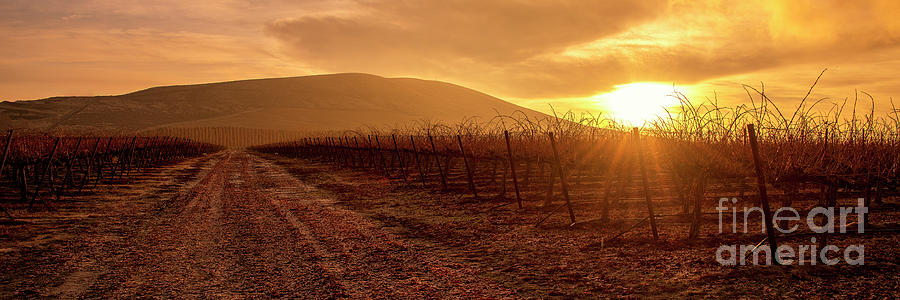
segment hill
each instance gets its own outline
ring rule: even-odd
[[[313,130],[334,130],[355,129],[365,126],[400,126],[424,119],[455,123],[467,117],[491,118],[498,113],[510,114],[518,110],[534,117],[542,114],[471,89],[445,82],[406,78],[386,78],[368,74],[344,73],[284,78],[260,79],[203,84],[156,87],[117,96],[72,97],[54,97],[46,99],[0,103],[0,127],[45,129],[59,127],[82,130],[137,131],[161,127],[236,127],[270,129]]]

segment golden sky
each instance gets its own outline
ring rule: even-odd
[[[152,86],[343,72],[364,72],[390,77],[413,77],[458,83],[535,109],[596,109],[597,96],[634,82],[656,82],[683,87],[698,101],[717,93],[719,101],[726,104],[747,102],[741,83],[759,86],[760,81],[777,102],[794,106],[822,69],[828,68],[814,97],[852,98],[856,89],[873,94],[880,112],[889,109],[889,97],[900,95],[900,0],[850,1],[693,1],[667,0],[611,1],[500,1],[470,0],[420,1],[371,0],[305,1],[275,0],[186,1],[94,0],[3,0],[0,9],[0,100],[32,99],[60,95],[98,95],[119,94]]]

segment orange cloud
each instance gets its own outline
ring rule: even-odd
[[[857,87],[888,97],[898,94],[900,22],[892,15],[900,9],[900,2],[889,0],[847,1],[810,0],[753,2],[716,0],[566,1],[541,2],[512,0],[494,1],[457,0],[443,1],[333,0],[301,1],[267,0],[195,1],[79,0],[59,1],[8,0],[0,3],[0,100],[34,98],[65,94],[115,94],[155,85],[339,72],[365,72],[388,76],[405,76],[452,81],[499,96],[536,104],[563,99],[587,98],[621,84],[640,81],[673,82],[679,85],[700,85],[737,98],[742,97],[739,83],[768,82],[775,92],[802,93],[821,68],[829,67],[821,90],[842,98]]]
[[[277,21],[267,25],[266,32],[285,44],[285,51],[304,63],[330,70],[343,70],[443,78],[469,84],[495,92],[518,94],[540,92],[527,87],[559,85],[572,77],[562,71],[551,76],[547,72],[588,63],[595,71],[588,70],[581,66],[582,74],[601,81],[568,83],[570,89],[583,90],[584,84],[609,83],[593,74],[607,73],[603,68],[610,66],[593,59],[589,61],[554,57],[568,47],[589,42],[616,34],[632,26],[651,20],[659,15],[665,2],[656,0],[592,2],[577,1],[539,2],[509,1],[468,1],[421,2],[365,1],[360,14],[341,17],[303,17]],[[555,88],[540,94],[550,95],[564,91]]]
[[[570,2],[540,4],[506,1],[485,4],[481,1],[453,1],[440,3],[367,1],[361,14],[338,17],[303,17],[271,22],[265,31],[283,43],[285,52],[302,62],[327,70],[348,70],[438,78],[459,82],[508,97],[522,98],[587,96],[608,90],[614,85],[637,81],[656,81],[692,84],[721,77],[819,61],[897,46],[897,23],[890,15],[894,1],[809,1],[773,1],[761,3],[726,1],[613,2],[599,3]],[[804,83],[817,72],[813,71],[801,80],[797,78],[789,84]]]

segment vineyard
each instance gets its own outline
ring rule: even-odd
[[[139,135],[144,136],[162,136],[184,138],[199,142],[233,148],[243,148],[251,146],[258,145],[296,140],[306,135],[306,133],[298,130],[268,129],[236,127],[160,127],[141,131]]]
[[[337,135],[310,136],[300,140],[253,147],[254,151],[327,163],[343,168],[352,168],[378,174],[412,187],[471,195],[474,201],[496,201],[495,208],[510,207],[541,215],[536,225],[555,223],[559,226],[624,223],[622,231],[605,239],[607,243],[636,228],[647,228],[646,238],[661,239],[661,219],[687,236],[668,236],[693,240],[714,232],[703,232],[704,215],[715,215],[721,198],[737,199],[737,205],[760,206],[769,217],[777,207],[794,207],[805,213],[817,206],[832,208],[857,206],[857,198],[862,198],[872,214],[863,216],[868,233],[898,230],[888,200],[897,200],[900,172],[900,120],[896,109],[886,118],[876,118],[874,111],[857,114],[856,103],[836,104],[832,110],[813,110],[820,103],[806,104],[805,98],[794,112],[783,113],[760,91],[758,102],[733,108],[720,107],[713,103],[694,105],[681,95],[682,106],[641,129],[629,128],[597,116],[568,114],[562,117],[535,120],[522,116],[498,116],[486,123],[466,122],[456,125],[424,124],[420,127],[389,131],[355,131]],[[778,224],[766,224],[770,232]],[[765,240],[776,240],[770,234]]]
[[[900,207],[900,119],[896,110],[879,119],[872,110],[857,114],[852,103],[829,110],[803,105],[786,115],[763,97],[763,101],[729,109],[712,103],[694,105],[686,99],[668,115],[637,129],[600,116],[569,114],[538,119],[517,114],[455,124],[421,123],[417,126],[381,131],[375,129],[319,133],[240,128],[158,128],[124,136],[32,133],[17,129],[1,137],[0,187],[3,228],[4,297],[113,297],[123,295],[160,296],[212,293],[228,296],[299,296],[364,298],[371,294],[416,298],[504,298],[653,296],[682,297],[709,295],[724,297],[895,294]],[[720,261],[720,249],[741,246],[728,255],[734,261],[750,260],[785,247],[798,249],[796,259],[802,267],[737,266]],[[817,232],[806,220],[773,219],[786,206],[807,216],[824,207],[839,215],[835,231]],[[826,228],[827,216],[819,213],[812,222]],[[793,264],[779,257],[772,264]],[[842,256],[847,263],[827,264]]]
[[[181,138],[162,136],[147,137],[143,136],[53,136],[44,134],[18,133],[11,130],[3,137],[2,160],[0,167],[0,188],[3,192],[2,204],[23,205],[29,210],[38,209],[53,210],[53,201],[59,201],[66,197],[73,197],[94,189],[97,185],[127,182],[130,175],[137,173],[143,169],[172,163],[214,151],[221,147]],[[7,207],[3,206],[4,217],[15,219]]]

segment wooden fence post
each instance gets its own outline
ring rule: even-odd
[[[385,173],[385,177],[390,177],[390,172],[389,167],[386,162],[383,154],[378,136],[379,135],[375,135],[375,139],[376,143],[377,151],[376,151],[382,164],[383,169]]]
[[[341,144],[339,144],[339,138],[331,137],[331,142],[334,148],[334,152],[339,166],[345,166],[347,161]]]
[[[12,137],[13,130],[9,130],[6,139],[3,153],[2,162],[1,164],[0,162],[0,176],[2,176],[2,172],[6,164],[7,159],[9,151],[11,145]]]
[[[323,137],[322,140],[323,147],[325,148],[323,152],[325,155],[325,161],[336,165],[337,163],[337,156],[336,151],[332,144],[331,139],[330,137]]]
[[[566,204],[567,208],[570,218],[571,224],[576,223],[574,213],[568,191],[568,187],[565,175],[563,171],[562,166],[556,145],[554,134],[550,131],[549,136],[555,160],[556,169],[560,179],[561,187]]]
[[[107,140],[105,147],[100,159],[97,160],[97,179],[94,183],[92,187],[93,188],[97,187],[104,178],[103,170],[104,164],[109,158],[111,153],[111,149],[113,137],[111,135]]]
[[[345,153],[342,144],[338,143],[340,142],[339,136],[338,138],[332,137],[331,136],[331,141],[333,145],[338,164],[340,166],[345,166],[347,163],[347,158],[345,157]]]
[[[79,149],[84,137],[79,137],[72,153],[70,153],[66,159],[66,173],[61,184],[61,187],[64,191],[66,186],[71,187],[74,185],[74,176],[70,173],[72,173],[72,169],[74,165],[75,159],[77,157]]]
[[[365,168],[365,160],[360,148],[358,140],[356,136],[354,136],[353,139],[357,155],[358,155],[359,165],[360,168]]]
[[[476,199],[478,197],[476,189],[474,182],[474,176],[473,171],[469,163],[462,143],[460,135],[457,135],[458,144],[462,157],[464,161],[464,164],[467,170],[467,176],[470,189]]]
[[[349,136],[344,136],[348,150],[348,153],[351,158],[351,167],[356,167],[358,158],[357,157],[357,149],[351,142],[351,140]]]
[[[4,149],[3,153],[2,162],[0,162],[0,177],[2,177],[2,172],[5,167],[10,147],[13,130],[10,129],[6,138]],[[8,211],[5,206],[0,206],[0,207],[10,220],[14,220],[14,218]]]
[[[392,138],[396,154],[398,159],[398,163],[400,164],[401,173],[403,177],[404,181],[406,181],[408,176],[406,166],[404,162],[402,157],[402,153],[400,152],[396,138],[396,134],[392,134]]]
[[[658,240],[659,239],[652,202],[648,181],[646,169],[644,162],[643,146],[641,140],[639,129],[636,127],[633,128],[634,139],[638,156],[644,193],[649,215],[649,219],[654,240]]]
[[[349,137],[344,136],[338,138],[340,142],[340,145],[345,149],[344,153],[346,153],[347,160],[348,164],[348,166],[352,168],[355,167],[356,161],[355,163],[354,150],[351,145],[350,142]]]
[[[123,162],[123,166],[119,174],[120,180],[124,176],[129,174],[131,170],[132,164],[132,160],[134,155],[135,149],[137,146],[136,141],[138,137],[134,136],[132,139],[131,145],[125,158],[126,158]]]
[[[442,190],[446,190],[447,188],[447,181],[445,175],[445,174],[441,165],[439,156],[437,151],[432,137],[429,132],[428,138],[432,149],[432,153],[435,159],[436,164],[438,169],[441,181],[442,186]]]
[[[377,166],[377,161],[375,155],[376,151],[372,142],[372,137],[371,135],[367,135],[367,145],[369,152],[369,156],[372,162],[372,167],[373,171],[377,171],[378,165]]]
[[[415,145],[415,140],[413,136],[414,135],[410,135],[410,139],[414,156],[415,158],[415,162],[420,175],[420,177],[423,187],[426,187],[425,175],[421,166],[419,156],[417,149]]]
[[[753,124],[748,124],[747,131],[753,157],[762,207],[764,214],[764,222],[765,224],[767,237],[769,241],[770,251],[769,255],[771,255],[773,264],[779,265],[780,263],[777,253],[777,242],[773,224],[772,216],[767,197],[765,174],[763,169],[758,146],[756,131]]]
[[[124,173],[127,162],[127,158],[130,154],[132,148],[133,148],[136,138],[135,136],[131,138],[130,146],[128,143],[127,136],[123,147],[120,151],[118,158],[119,159],[118,163],[114,166],[113,171],[111,178],[112,179],[116,177],[122,178]]]
[[[83,191],[84,186],[88,184],[90,178],[91,170],[93,166],[95,157],[100,144],[102,138],[98,137],[87,161],[87,166],[85,174],[79,187],[79,192]],[[96,180],[100,180],[99,176]]]
[[[504,135],[508,152],[508,162],[510,166],[510,169],[512,177],[516,199],[519,209],[522,209],[522,201],[520,195],[515,166],[515,161],[511,149],[511,147],[508,130],[504,130]]]
[[[52,163],[58,148],[60,142],[60,138],[58,136],[55,141],[45,168],[44,170],[38,178],[33,196],[29,204],[29,209],[31,209],[35,200],[37,199],[44,176],[51,171]],[[42,199],[42,201],[47,208],[50,209],[49,203],[45,200]]]

